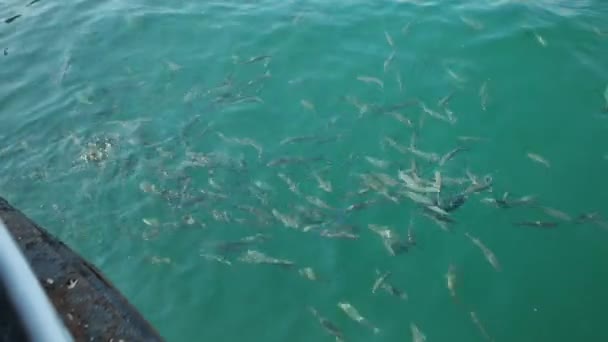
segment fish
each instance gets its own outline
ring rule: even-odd
[[[410,326],[410,328],[412,336],[412,342],[424,342],[426,341],[426,337],[424,333],[413,323],[411,323]]]
[[[316,110],[315,106],[311,101],[304,99],[303,98],[300,102],[301,106],[305,109],[314,112],[316,112]]]
[[[435,181],[433,186],[440,192],[441,192],[442,186],[442,179],[440,171],[436,170],[434,173],[434,181]]]
[[[408,22],[401,30],[401,31],[404,35],[408,33],[411,26],[412,22]]]
[[[486,138],[473,136],[458,136],[457,139],[463,142],[475,142],[488,140]]]
[[[209,254],[205,253],[201,253],[200,256],[208,260],[214,261],[225,264],[231,266],[232,264],[232,262],[221,256],[217,255]]]
[[[144,181],[139,184],[139,189],[145,193],[159,193],[159,192],[155,185],[150,183],[151,182]]]
[[[383,173],[381,173],[375,172],[377,173],[373,173],[373,176],[385,185],[389,187],[393,187],[397,185],[398,183],[398,181],[397,181],[387,174]]]
[[[375,167],[383,169],[389,168],[390,164],[388,161],[383,160],[368,156],[364,156],[365,160]]]
[[[546,47],[548,44],[544,38],[539,34],[536,32],[533,33],[536,39],[541,46]]]
[[[415,246],[417,243],[415,235],[413,229],[413,221],[411,221],[407,231],[407,244],[410,246]]]
[[[289,137],[282,140],[279,144],[282,145],[292,144],[297,143],[311,141],[318,139],[318,136],[314,135],[307,135],[303,136]]]
[[[152,227],[159,227],[160,225],[160,223],[158,219],[154,218],[143,218],[142,221],[145,224]]]
[[[388,137],[384,137],[382,142],[387,144],[398,151],[399,152],[403,154],[407,154],[409,152],[409,148],[399,144],[392,138]]]
[[[321,316],[315,308],[309,306],[309,310],[312,314],[319,322],[326,332],[333,336],[336,340],[336,342],[343,342],[344,340],[343,332],[332,322],[325,318]]]
[[[11,23],[22,16],[21,14],[16,14],[18,15],[15,15],[4,20],[5,23],[7,24]]]
[[[439,215],[441,217],[445,217],[449,216],[449,213],[438,206],[436,205],[430,205],[425,207],[427,209],[435,214]]]
[[[258,143],[254,140],[249,138],[243,138],[227,137],[223,134],[221,132],[217,132],[217,135],[223,140],[227,142],[244,146],[249,146],[256,150],[257,154],[261,158],[263,151],[263,147]]]
[[[504,193],[502,198],[498,199],[499,198],[486,198],[482,199],[482,202],[485,203],[493,204],[500,208],[510,208],[518,206],[529,205],[533,204],[536,200],[536,195],[526,195],[519,198],[513,199],[508,198],[509,193]]]
[[[485,328],[482,324],[477,315],[475,312],[471,311],[470,316],[472,321],[476,326],[480,332],[483,338],[488,341],[492,341],[494,340],[490,337]]]
[[[405,171],[399,169],[398,174],[398,178],[404,182],[404,186],[409,190],[413,192],[422,193],[437,193],[441,191],[433,185],[428,187],[421,184],[412,177],[408,175]]]
[[[440,114],[440,113],[434,111],[429,108],[423,103],[421,103],[421,107],[424,112],[430,116],[449,123],[453,125],[456,121],[454,117],[445,116]]]
[[[254,250],[247,250],[240,258],[239,256],[239,261],[246,263],[259,264],[264,264],[275,265],[290,268],[296,265],[293,261],[283,259],[279,259],[267,256],[261,252]]]
[[[397,112],[390,112],[389,115],[396,119],[398,122],[402,123],[408,127],[413,127],[413,122],[408,118],[404,116]]]
[[[298,157],[280,157],[269,161],[266,165],[266,166],[271,167],[279,166],[288,164],[303,163],[311,162],[316,161],[324,161],[326,160],[322,157],[314,157],[310,158]]]
[[[311,280],[311,281],[315,281],[319,279],[318,278],[316,274],[312,268],[310,267],[305,267],[298,270],[298,273],[305,278]]]
[[[322,209],[334,209],[320,199],[316,197],[312,196],[306,196],[306,200],[313,205],[314,205]]]
[[[242,238],[235,241],[220,242],[214,246],[214,249],[222,253],[228,253],[242,250],[243,249],[254,244],[267,241],[271,237],[264,234],[258,233],[258,234],[247,236]]]
[[[460,17],[461,21],[467,25],[468,26],[476,30],[482,30],[484,27],[484,25],[480,22],[471,18],[467,17],[461,15]]]
[[[320,232],[320,236],[326,237],[329,238],[350,239],[358,239],[359,235],[349,231],[334,231],[326,229],[325,229]]]
[[[383,64],[383,69],[385,73],[386,73],[391,64],[395,57],[396,53],[395,51],[392,51],[386,59]]]
[[[407,294],[387,282],[387,280],[392,274],[389,270],[389,272],[382,273],[378,270],[376,270],[376,274],[378,277],[374,283],[372,289],[372,293],[375,294],[379,288],[383,289],[388,293],[392,295],[401,299],[407,300],[408,298]]]
[[[288,216],[290,215],[283,214],[276,209],[273,208],[271,212],[274,217],[278,220],[285,226],[289,228],[297,229],[299,227],[299,223],[297,219],[294,217]]]
[[[380,271],[376,270],[377,277],[372,287],[372,294],[375,294],[380,287],[384,282],[386,279],[392,275],[392,272],[388,271],[383,273],[380,273]]]
[[[333,189],[332,186],[331,182],[323,179],[317,172],[313,172],[313,176],[316,180],[318,183],[319,188],[326,192],[331,193]]]
[[[272,56],[268,55],[259,55],[261,56],[257,56],[251,57],[245,61],[244,61],[239,64],[249,64],[254,63],[260,61],[265,61],[272,58]]]
[[[406,196],[416,203],[425,206],[432,206],[434,205],[434,201],[428,197],[424,195],[420,194],[410,191],[405,191],[404,194]]]
[[[605,89],[603,94],[605,103],[604,110],[606,112],[608,112],[608,84]]]
[[[456,92],[452,91],[450,93],[438,100],[437,105],[439,107],[445,107],[449,102]]]
[[[357,309],[348,302],[339,302],[337,306],[350,318],[356,322],[369,328],[376,334],[380,333],[380,329],[371,324],[367,319],[360,315]]]
[[[465,232],[465,236],[470,239],[472,243],[476,245],[483,253],[488,262],[498,271],[500,271],[501,267],[495,254],[484,244],[478,238],[474,237],[467,232]]]
[[[386,31],[384,31],[384,33],[387,43],[392,47],[394,47],[394,43],[392,38],[388,32]]]
[[[380,236],[383,242],[384,247],[388,251],[391,256],[395,256],[403,252],[407,252],[407,245],[401,241],[399,236],[387,226],[383,226],[375,224],[368,224],[368,228]]]
[[[527,156],[528,158],[548,168],[552,167],[551,166],[550,162],[547,159],[540,155],[535,153],[529,152],[528,151]]]
[[[543,221],[537,220],[535,221],[523,221],[515,222],[514,225],[519,226],[535,227],[542,228],[554,228],[558,226],[558,222]]]
[[[361,76],[357,76],[357,80],[358,80],[365,83],[372,83],[378,85],[380,88],[384,89],[384,83],[379,79],[375,77],[367,76],[359,75]]]
[[[467,151],[468,149],[469,148],[461,147],[456,147],[445,154],[441,157],[439,161],[439,165],[442,166],[448,161],[452,159],[456,154],[462,151]]]
[[[358,211],[368,207],[369,206],[377,202],[373,200],[369,200],[367,201],[366,201],[349,205],[346,209],[347,212]]]
[[[479,90],[479,94],[481,106],[482,110],[485,111],[487,110],[487,106],[489,98],[488,93],[488,82],[487,80],[482,83],[482,84]]]
[[[485,176],[482,182],[475,181],[473,184],[463,191],[462,195],[466,196],[467,195],[484,191],[489,189],[492,187],[493,181],[492,177],[488,175],[489,176]]]
[[[403,90],[403,85],[401,75],[398,71],[396,74],[396,81],[398,85],[399,91],[402,92]]]
[[[40,1],[41,0],[32,0],[26,7],[32,6],[34,4]]]
[[[568,222],[572,222],[572,217],[568,214],[559,210],[550,207],[542,206],[538,206],[544,213],[554,218]]]
[[[165,61],[165,63],[170,71],[174,72],[178,71],[182,69],[182,66],[174,62],[170,61]]]
[[[465,79],[449,68],[446,67],[446,70],[449,76],[456,81],[460,83],[465,83],[466,81],[466,79]]]
[[[455,267],[451,264],[450,263],[448,270],[448,271],[445,276],[446,278],[446,284],[450,294],[452,298],[457,298],[456,291],[456,271]]]

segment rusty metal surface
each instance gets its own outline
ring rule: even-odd
[[[13,207],[4,199],[0,197],[0,217],[4,222],[23,252],[58,313],[76,341],[162,341],[160,335],[97,269],[28,218],[22,213]]]

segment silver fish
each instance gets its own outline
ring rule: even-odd
[[[326,229],[325,229],[320,232],[320,236],[321,236],[329,238],[350,239],[358,239],[359,237],[360,236],[350,231],[334,231]]]
[[[329,193],[332,192],[332,186],[331,182],[323,179],[321,177],[317,172],[313,172],[313,176],[316,180],[318,183],[319,188]]]
[[[465,83],[467,80],[459,75],[455,72],[449,68],[446,68],[446,70],[449,76],[456,81],[460,83]]]
[[[296,266],[294,262],[289,260],[273,258],[266,255],[261,252],[254,250],[247,250],[240,258],[239,256],[239,261],[246,263],[259,264],[265,264],[276,265],[286,267],[291,267]]]
[[[368,228],[379,235],[383,242],[384,247],[388,251],[390,255],[394,256],[406,250],[406,244],[400,240],[399,236],[393,231],[389,227],[373,224],[369,224]]]
[[[572,221],[572,217],[566,213],[556,209],[549,207],[543,206],[539,206],[540,209],[544,211],[547,215],[554,217],[554,218],[569,222]]]
[[[405,191],[404,194],[406,196],[416,203],[419,204],[426,206],[433,206],[434,204],[433,200],[424,195],[420,194],[410,191]]]
[[[608,84],[605,89],[603,94],[605,103],[604,111],[608,112]]]
[[[398,183],[398,181],[397,181],[390,176],[384,173],[373,173],[374,177],[387,186],[390,187],[396,186]]]
[[[429,108],[423,103],[421,105],[423,111],[430,116],[443,121],[453,124],[455,123],[455,118],[453,117],[446,116],[442,115],[439,113],[434,111]]]
[[[544,38],[539,34],[536,32],[533,33],[536,39],[541,46],[546,47],[548,44]]]
[[[390,278],[391,272],[387,272],[383,274],[380,273],[380,271],[376,270],[377,278],[372,289],[372,293],[376,292],[379,287],[384,290],[388,293],[394,296],[404,300],[408,299],[407,293],[398,289],[387,281],[389,276]]]
[[[413,192],[424,193],[437,193],[441,190],[433,186],[427,187],[421,184],[412,177],[408,175],[405,171],[399,170],[398,174],[398,178],[404,182],[404,186]]]
[[[319,322],[326,332],[335,337],[336,341],[337,342],[343,342],[344,340],[343,334],[340,328],[339,328],[332,322],[325,318],[321,316],[315,308],[309,306],[309,310],[312,314]]]
[[[457,147],[452,150],[448,152],[441,157],[439,161],[439,165],[442,166],[448,161],[450,160],[459,152],[468,150],[467,148],[461,147]]]
[[[448,271],[445,276],[446,278],[447,287],[451,296],[456,299],[456,271],[454,266],[450,265],[448,269]]]
[[[285,139],[283,139],[280,143],[280,145],[282,145],[298,143],[302,142],[311,141],[318,139],[319,138],[315,135],[307,135],[303,136],[289,137]]]
[[[388,32],[386,31],[384,31],[384,33],[387,43],[392,47],[394,47],[394,43],[392,38]]]
[[[144,181],[139,184],[139,186],[140,190],[146,193],[159,193],[159,192],[155,185],[150,183],[151,182]]]
[[[408,118],[397,112],[390,112],[389,115],[390,115],[398,121],[409,127],[413,127],[413,122]]]
[[[310,267],[305,267],[298,270],[298,273],[305,278],[310,279],[308,280],[314,281],[318,280],[318,278],[316,274],[312,268]]]
[[[417,244],[415,235],[413,229],[413,220],[411,220],[408,228],[407,235],[407,242],[409,246],[414,246]]]
[[[306,196],[306,200],[313,205],[323,209],[334,209],[320,199],[316,197],[312,196]]]
[[[167,66],[170,71],[174,72],[178,71],[182,69],[182,66],[174,62],[170,61],[165,61],[165,62]]]
[[[548,168],[552,167],[551,166],[550,162],[545,158],[538,154],[530,152],[528,152],[527,155],[527,157],[536,162],[539,163]]]
[[[395,57],[395,51],[392,51],[386,59],[383,64],[383,69],[385,73],[386,73],[391,64]]]
[[[482,83],[482,84],[479,90],[479,94],[481,106],[482,110],[485,111],[487,110],[488,100],[489,100],[488,91],[488,82],[487,80]]]
[[[363,157],[372,165],[375,167],[379,168],[384,169],[388,168],[390,164],[388,161],[383,160],[368,156]]]
[[[409,152],[409,148],[399,144],[392,138],[388,137],[384,137],[383,142],[387,144],[398,151],[403,154],[407,154]]]
[[[205,253],[201,253],[200,256],[208,260],[214,261],[228,265],[232,265],[232,262],[221,256],[217,255],[209,254]]]
[[[482,324],[477,315],[475,312],[471,311],[470,316],[472,321],[476,326],[486,341],[492,341],[494,340],[490,337],[485,328]]]
[[[426,337],[424,333],[413,323],[411,323],[410,326],[412,337],[412,342],[424,342],[426,341]]]
[[[159,227],[160,225],[160,223],[158,219],[154,218],[144,218],[143,217],[142,222],[148,226],[153,227]]]
[[[347,302],[339,302],[338,307],[350,318],[356,322],[365,326],[371,329],[376,334],[380,333],[380,329],[372,325],[367,319],[360,315],[357,309]]]
[[[401,92],[403,91],[403,85],[401,75],[398,71],[396,74],[396,79],[400,93]]]
[[[463,16],[459,16],[463,23],[464,23],[468,26],[476,30],[482,30],[484,27],[484,25],[480,22],[471,18]]]
[[[299,192],[298,184],[296,183],[287,176],[286,174],[282,173],[278,173],[278,177],[280,178],[287,184],[290,191],[297,195],[301,195],[300,190]]]
[[[357,80],[358,80],[365,83],[373,83],[379,86],[380,88],[384,89],[384,83],[379,79],[375,77],[367,76],[359,75],[361,76],[357,76]]]
[[[392,272],[389,271],[384,273],[380,273],[380,271],[376,270],[377,277],[372,287],[372,294],[375,294],[380,287],[384,282],[386,279],[392,275]]]
[[[272,213],[275,218],[283,223],[283,225],[289,228],[297,229],[299,227],[299,223],[297,219],[293,217],[281,213],[277,210],[276,209],[272,209]]]
[[[467,232],[465,232],[465,236],[467,236],[483,253],[488,262],[498,271],[502,270],[501,269],[500,265],[494,253],[477,238],[472,236]]]
[[[315,112],[316,112],[316,109],[314,105],[311,101],[304,99],[303,98],[300,102],[301,105],[304,109],[309,110]]]
[[[452,91],[451,92],[439,100],[438,99],[437,106],[440,107],[445,107],[449,102],[456,92]]]
[[[435,179],[434,187],[437,188],[441,193],[442,185],[442,179],[440,171],[436,170],[434,174],[434,181]]]

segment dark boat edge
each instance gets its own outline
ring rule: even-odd
[[[99,270],[34,222],[0,196],[0,218],[4,223],[21,250],[60,317],[76,341],[164,341],[151,325],[103,275]]]

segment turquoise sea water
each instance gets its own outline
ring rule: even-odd
[[[606,341],[605,310],[607,304],[608,216],[608,4],[604,1],[179,1],[38,1],[8,1],[0,3],[2,19],[23,15],[0,26],[0,194],[98,266],[169,341],[333,341],[310,311],[310,307],[340,328],[346,341],[412,341],[412,323],[431,341]],[[449,213],[454,222],[445,231],[405,194],[399,171],[409,169],[414,158],[419,177],[432,181],[437,170],[444,179],[439,197],[446,200],[470,187],[467,170],[480,179],[490,174],[494,183],[487,191],[470,194],[462,207]],[[409,227],[417,242],[406,252],[392,256],[369,224],[387,226],[404,241]],[[408,148],[414,135],[417,149],[442,155],[459,146],[465,148],[442,166],[414,155]],[[407,293],[407,301],[388,294],[383,287],[371,294],[377,270],[393,272],[386,282]],[[249,249],[297,264],[292,267],[242,262]],[[501,199],[508,191],[507,201],[534,194],[534,204],[498,209],[487,198]],[[348,301],[379,333],[352,320],[337,305]],[[516,226],[512,223],[537,220],[560,224],[554,228]],[[480,243],[491,251],[499,262],[495,269],[485,258]],[[329,238],[325,232],[349,231],[356,239]],[[319,279],[313,282],[298,272],[309,266]],[[446,275],[450,269],[455,276],[454,297],[448,288]],[[593,219],[577,220],[580,214],[597,212]],[[349,206],[366,202],[369,206],[355,212]],[[306,137],[289,144],[289,137]],[[465,233],[480,240],[476,246]],[[536,162],[528,154],[541,156]]]

